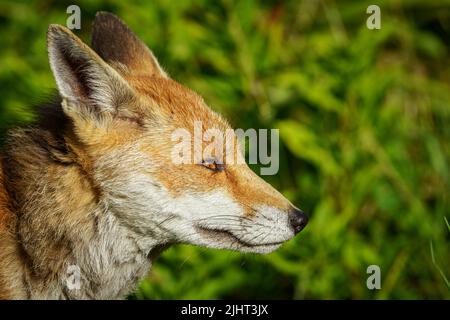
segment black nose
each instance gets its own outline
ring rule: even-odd
[[[289,215],[289,219],[291,226],[292,226],[295,233],[296,234],[303,230],[304,228],[307,224],[309,219],[308,218],[304,212],[296,208],[294,208],[290,210]]]

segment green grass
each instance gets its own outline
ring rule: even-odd
[[[448,288],[450,289],[450,282],[447,278],[446,274],[445,273],[437,262],[436,260],[434,246],[432,241],[430,241],[430,249],[431,257],[432,261],[436,268],[439,272]],[[449,231],[450,233],[450,225],[447,219],[444,216],[444,220]]]
[[[273,254],[260,256],[182,246],[173,247],[162,255],[132,298],[270,298],[449,299],[450,234],[442,222],[443,217],[449,217],[450,163],[450,43],[450,1],[381,1],[382,30],[367,30],[366,25],[368,1],[260,1],[122,1],[78,1],[82,11],[82,29],[76,34],[88,41],[93,17],[98,10],[112,11],[124,19],[151,48],[172,77],[202,94],[212,108],[224,114],[236,128],[280,128],[280,173],[266,179],[298,206],[310,214],[310,223],[303,233]],[[36,1],[22,2],[1,0],[0,5],[0,130],[32,119],[32,104],[46,99],[55,86],[46,58],[45,35],[49,23],[64,24],[67,17],[65,10],[73,1]],[[370,291],[366,287],[366,267],[372,264],[380,265],[382,275],[381,290]]]

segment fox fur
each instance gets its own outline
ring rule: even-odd
[[[200,121],[205,129],[213,127],[224,130],[230,128],[225,120],[210,109],[199,95],[169,78],[149,49],[114,15],[102,12],[97,14],[93,28],[92,49],[63,26],[51,25],[47,34],[49,59],[60,96],[56,102],[40,109],[38,121],[30,127],[11,130],[8,134],[0,165],[0,299],[123,299],[148,272],[154,259],[168,246],[178,243],[188,243],[208,247],[260,253],[271,252],[295,235],[287,216],[293,205],[279,193],[250,170],[247,165],[228,165],[224,171],[210,170],[200,164],[176,165],[170,162],[171,132],[177,128],[192,128],[194,121]],[[73,290],[67,287],[67,268],[73,264],[81,270],[81,287]]]

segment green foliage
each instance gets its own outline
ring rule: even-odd
[[[226,116],[236,128],[280,128],[280,173],[267,179],[293,202],[310,214],[310,224],[301,234],[270,255],[260,256],[182,246],[174,247],[163,254],[133,298],[344,298],[382,299],[389,298],[450,298],[446,280],[450,275],[449,233],[442,219],[449,216],[450,169],[449,165],[450,113],[450,1],[380,1],[382,24],[381,30],[367,30],[365,10],[371,1],[260,1],[106,1],[78,1],[82,11],[82,30],[75,32],[85,40],[89,39],[90,25],[97,10],[111,11],[122,17],[151,48],[173,78],[201,93],[213,108]],[[49,23],[65,24],[67,7],[74,1],[38,1],[22,2],[1,0],[0,5],[0,90],[1,96],[0,129],[32,119],[32,104],[45,99],[55,86],[47,61],[45,45],[45,32]],[[366,267],[372,264],[380,265],[382,273],[382,290],[369,291],[366,287]]]

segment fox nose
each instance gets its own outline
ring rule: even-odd
[[[293,228],[295,234],[299,233],[307,224],[309,219],[308,218],[304,212],[299,209],[295,208],[292,208],[289,213],[289,221],[291,225]]]

